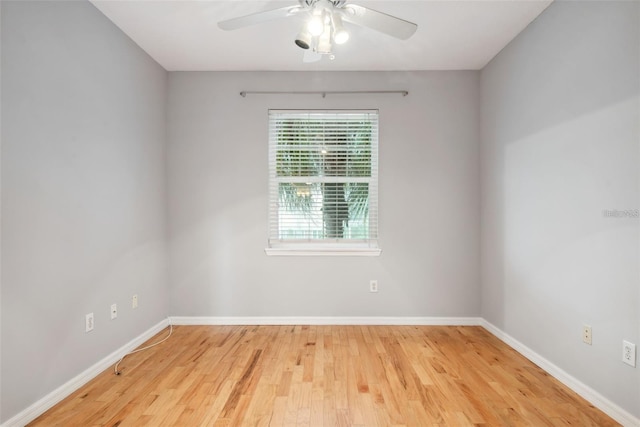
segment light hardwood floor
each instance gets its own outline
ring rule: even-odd
[[[168,341],[156,347],[127,357],[120,365],[121,375],[114,375],[113,369],[106,371],[33,422],[32,426],[423,426],[612,426],[618,424],[480,327],[386,326],[177,326]],[[154,342],[167,335],[165,330],[148,342]]]

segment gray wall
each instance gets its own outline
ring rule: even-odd
[[[603,209],[639,209],[639,140],[639,2],[556,2],[497,56],[481,73],[482,267],[482,317],[635,415],[640,416],[640,370],[621,363],[622,339],[640,344],[638,218],[604,218]],[[582,324],[593,326],[593,346],[581,342]]]
[[[620,361],[622,338],[640,343],[639,233],[637,219],[604,218],[602,210],[639,208],[638,139],[638,3],[556,2],[481,72],[344,73],[171,73],[167,74],[87,2],[1,2],[2,78],[1,393],[0,422],[8,419],[168,315],[183,316],[481,316],[639,417],[640,374]],[[380,258],[268,257],[264,254],[267,234],[267,110],[271,108],[380,108]],[[341,96],[337,97],[273,96],[240,98],[240,90],[340,90],[409,89],[410,96]],[[594,346],[582,344],[579,332],[583,323],[593,325]],[[84,313],[96,314],[96,330],[84,334]],[[140,309],[132,311],[128,300],[134,292],[140,295]],[[119,319],[109,321],[109,304],[119,303]],[[381,282],[378,295],[367,292],[370,278]],[[165,258],[165,212],[168,216],[169,257]],[[168,169],[164,168],[166,128]]]
[[[479,118],[479,72],[345,73],[270,73],[176,72],[169,75],[168,150],[171,314],[182,316],[477,316],[479,312],[479,179],[478,158]],[[379,232],[382,255],[378,257],[268,257],[264,252],[267,236],[267,164],[268,132],[267,113],[269,108],[295,109],[352,108],[378,108],[380,112],[380,165]],[[301,96],[238,96],[241,90],[384,90],[407,89],[411,95]],[[380,293],[372,294],[368,292],[369,279],[379,280]]]
[[[163,319],[167,314],[165,235],[164,136],[166,73],[88,2],[2,2],[2,207],[1,372],[2,384],[1,421],[8,419]],[[95,312],[95,331],[84,333],[84,314]],[[110,303],[119,303],[119,319],[109,320]],[[133,312],[129,297],[138,292],[141,306]]]

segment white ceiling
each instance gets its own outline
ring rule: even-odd
[[[242,70],[475,70],[483,68],[492,58],[547,7],[553,0],[481,0],[459,1],[449,0],[427,1],[420,0],[394,1],[350,0],[348,1],[417,23],[418,29],[410,39],[402,41],[372,30],[345,23],[351,35],[349,42],[334,49],[335,60],[324,59],[320,62],[308,64],[302,62],[303,51],[293,43],[301,24],[301,18],[297,16],[281,19],[234,31],[223,31],[217,27],[218,21],[266,10],[298,4],[298,0],[278,1],[210,0],[89,0],[162,66],[169,71]]]

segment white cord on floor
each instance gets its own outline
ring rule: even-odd
[[[137,349],[126,354],[116,363],[114,367],[114,371],[115,375],[120,375],[120,371],[118,371],[118,367],[121,362],[123,361],[126,356],[130,355],[149,349],[162,343],[169,339],[169,338],[172,334],[173,328],[172,324],[170,322],[169,327],[170,328],[169,333],[165,338],[160,341],[150,345],[143,348]]]

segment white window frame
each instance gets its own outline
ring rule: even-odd
[[[269,112],[269,176],[268,243],[265,251],[267,255],[318,256],[378,256],[381,252],[378,242],[378,136],[379,110],[271,110]],[[313,118],[340,118],[341,114],[345,117],[356,115],[369,118],[373,126],[371,138],[371,177],[277,177],[277,161],[278,141],[276,128],[278,121],[287,119],[304,117]],[[316,239],[280,239],[278,225],[280,220],[279,205],[279,183],[284,182],[293,182],[298,181],[308,183],[330,182],[337,179],[343,182],[368,182],[368,223],[369,236],[365,239],[334,239],[330,238]]]

